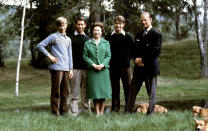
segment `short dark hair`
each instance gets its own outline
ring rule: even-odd
[[[79,16],[81,17],[77,17],[75,21],[75,24],[79,23],[77,22],[80,21],[84,21],[86,25],[87,22],[84,16]]]
[[[122,15],[118,15],[114,20],[114,24],[116,21],[120,22],[125,23],[125,19]]]
[[[67,19],[63,17],[59,17],[56,19],[56,23],[57,27],[63,24],[67,24]]]
[[[91,27],[92,31],[94,28],[94,27],[99,26],[101,29],[103,35],[104,31],[104,26],[102,22],[96,22],[92,24]]]

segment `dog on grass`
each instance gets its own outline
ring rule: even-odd
[[[147,112],[149,107],[149,103],[142,103],[138,105],[137,108],[133,111],[135,112],[139,112],[143,114],[147,114]],[[164,107],[159,105],[155,105],[154,112],[157,113],[161,114],[162,113],[167,113],[167,109]]]
[[[194,117],[196,125],[195,126],[196,131],[208,131],[208,117],[207,117],[203,120],[198,120]]]
[[[208,109],[205,109],[201,107],[197,106],[193,106],[192,110],[193,108],[193,115],[196,116],[199,114],[200,116],[204,117],[208,117]]]

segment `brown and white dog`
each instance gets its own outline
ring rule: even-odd
[[[208,117],[207,117],[203,120],[198,120],[194,117],[196,125],[195,126],[196,131],[208,131]]]
[[[199,114],[200,116],[204,117],[208,117],[208,109],[205,109],[201,107],[197,106],[193,106],[192,110],[193,108],[193,115],[196,116]]]
[[[147,114],[148,109],[149,107],[149,103],[143,103],[139,104],[135,110],[135,112],[139,112],[143,114]],[[162,113],[167,113],[167,109],[164,107],[159,105],[155,105],[154,112],[157,113],[161,114]]]

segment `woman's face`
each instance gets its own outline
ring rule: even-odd
[[[96,25],[93,29],[93,36],[96,40],[96,38],[100,38],[102,34],[102,30],[101,27],[97,26]]]

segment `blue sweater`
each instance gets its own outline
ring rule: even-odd
[[[50,55],[48,51],[44,48],[49,45],[51,50],[51,52],[53,56],[58,58],[58,62],[56,63],[52,63],[49,67],[50,70],[55,70],[68,71],[73,69],[72,57],[71,40],[68,36],[65,35],[58,32],[50,35],[45,39],[37,45],[38,50],[42,52],[44,55],[48,56]]]

